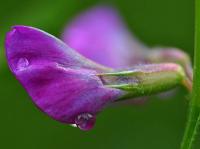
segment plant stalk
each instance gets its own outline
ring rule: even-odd
[[[189,109],[189,113],[188,120],[186,126],[186,128],[181,146],[181,149],[191,149],[195,146],[194,145],[197,135],[198,131],[200,127],[200,0],[195,0],[195,41],[194,46],[194,71],[193,84],[192,99],[190,102]]]

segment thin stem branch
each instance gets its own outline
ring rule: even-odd
[[[199,126],[200,128],[200,0],[195,0],[195,40],[194,59],[194,76],[192,96],[192,100],[190,102],[190,108],[188,120],[184,136],[181,147],[181,149],[192,149],[193,145],[194,147],[194,142],[196,138],[198,131]]]

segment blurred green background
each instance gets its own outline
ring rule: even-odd
[[[90,149],[134,149],[178,149],[181,141],[186,121],[188,100],[187,102],[188,93],[182,88],[178,88],[176,95],[163,100],[153,97],[145,104],[141,106],[128,106],[106,109],[98,116],[96,125],[94,129],[88,132],[84,132],[70,126],[61,124],[51,119],[39,111],[32,103],[29,97],[23,88],[16,80],[10,72],[7,66],[4,54],[4,43],[5,33],[9,30],[12,25],[19,24],[34,26],[44,30],[58,37],[60,36],[63,29],[67,22],[82,11],[96,5],[107,3],[117,8],[129,27],[130,31],[134,32],[141,40],[151,46],[158,45],[173,46],[181,48],[187,52],[192,56],[193,51],[194,11],[194,4],[192,0],[117,0],[110,1],[82,0],[60,0],[52,1],[30,0],[0,0],[0,84],[0,149],[81,149],[85,148]]]

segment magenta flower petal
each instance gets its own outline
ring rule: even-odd
[[[6,41],[6,52],[9,66],[11,70],[32,98],[33,102],[44,112],[53,118],[61,122],[73,124],[76,122],[79,127],[85,130],[90,129],[93,125],[95,120],[95,116],[105,105],[114,100],[120,95],[122,94],[122,91],[115,89],[111,89],[104,86],[100,78],[96,74],[99,72],[107,70],[102,66],[96,64],[81,56],[67,46],[59,40],[52,36],[38,29],[25,26],[16,26],[7,34]]]
[[[100,6],[92,9],[82,14],[72,21],[66,28],[63,35],[63,39],[69,46],[73,48],[86,57],[95,61],[101,64],[115,68],[126,67],[133,64],[140,56],[137,54],[141,54],[141,49],[145,47],[131,36],[122,22],[121,18],[120,18],[115,10],[111,8],[107,7]],[[139,50],[140,52],[136,52]]]
[[[11,62],[10,63],[11,68],[16,68],[15,64],[17,64],[18,59],[22,57],[22,55],[29,59],[29,61],[36,63],[42,63],[47,61],[56,62],[63,65],[72,67],[72,66],[76,67],[93,68],[100,71],[108,69],[104,67],[91,61],[90,60],[83,57],[79,54],[73,50],[68,47],[68,46],[58,39],[49,34],[35,28],[24,26],[16,26],[7,34],[6,43],[7,53],[8,57]],[[13,52],[14,51],[10,50],[14,48],[16,50]]]

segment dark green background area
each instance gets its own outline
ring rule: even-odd
[[[4,54],[4,42],[5,34],[10,28],[13,25],[19,24],[28,25],[40,28],[58,37],[59,37],[64,27],[71,19],[82,11],[95,5],[108,3],[117,8],[129,27],[130,31],[134,32],[142,41],[151,46],[159,45],[180,47],[192,56],[193,50],[194,13],[194,5],[192,0],[117,0],[110,1],[80,0],[60,0],[52,1],[30,0],[1,0],[0,3],[0,149],[91,149],[172,149],[178,149],[182,138],[187,116],[188,94],[183,88],[178,88],[176,96],[170,96],[163,100],[153,97],[146,104],[139,106],[128,106],[105,109],[97,118],[97,122],[95,128],[88,132],[84,132],[70,126],[61,124],[51,119],[39,111],[32,103],[29,97],[22,87],[13,76],[8,69]]]

